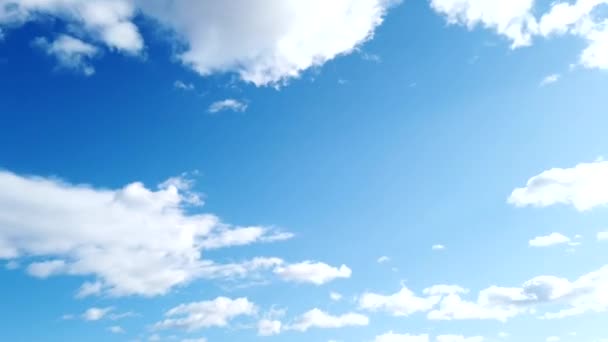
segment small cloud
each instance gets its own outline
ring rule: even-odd
[[[444,250],[447,248],[443,245],[439,244],[436,244],[432,246],[432,250],[438,251],[442,250]]]
[[[113,310],[113,308],[112,307],[102,308],[98,308],[94,307],[88,309],[83,313],[82,318],[87,321],[95,321],[103,319],[109,312]]]
[[[381,63],[382,61],[380,56],[376,54],[363,52],[361,55],[361,58],[366,61],[374,62],[375,63]]]
[[[194,90],[195,88],[195,86],[191,83],[186,83],[180,80],[176,80],[174,83],[174,87],[177,89],[188,91]]]
[[[597,240],[600,241],[608,241],[608,231],[603,231],[605,232],[599,232],[597,235]]]
[[[224,99],[226,100],[217,101],[211,104],[208,110],[211,113],[216,113],[221,111],[225,111],[227,110],[237,112],[243,112],[247,110],[248,104],[235,99]]]
[[[5,265],[5,269],[10,270],[14,270],[19,268],[20,266],[20,264],[18,262],[14,260],[9,260]]]
[[[570,238],[559,233],[552,233],[545,236],[539,236],[529,241],[529,247],[548,247],[561,244],[569,244],[572,246]]]
[[[556,336],[551,336],[546,338],[546,342],[558,342],[562,339],[560,337]]]
[[[331,292],[330,295],[330,299],[333,301],[339,301],[344,297],[339,293],[335,292]]]
[[[390,257],[386,256],[382,256],[377,259],[377,263],[382,264],[390,261]]]
[[[498,336],[501,339],[505,339],[509,337],[510,335],[506,332],[500,332],[499,331]]]
[[[108,328],[108,331],[115,334],[120,334],[125,333],[125,331],[122,327],[118,326],[112,326]]]
[[[99,49],[96,47],[81,40],[68,35],[61,35],[52,42],[43,37],[36,38],[32,43],[32,45],[44,51],[47,55],[55,57],[58,63],[59,67],[76,71],[88,76],[94,75],[95,71],[94,67],[91,65],[90,60],[99,54]]]
[[[559,74],[552,74],[547,76],[541,81],[540,86],[542,87],[547,86],[551,84],[556,83],[561,77],[561,75]]]
[[[344,79],[338,79],[337,83],[340,85],[343,85],[348,84],[348,81]]]

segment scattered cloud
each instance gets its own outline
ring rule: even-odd
[[[201,242],[201,247],[208,250],[236,246],[240,246],[263,242],[274,242],[287,240],[293,238],[294,234],[287,232],[276,231],[276,230],[266,227],[254,226],[256,227],[240,227],[236,228],[224,227],[217,229],[213,232]]]
[[[332,328],[340,328],[350,326],[366,326],[370,323],[368,317],[357,313],[349,313],[338,316],[333,316],[317,308],[315,308],[305,313],[296,319],[289,327],[290,330],[294,330],[304,332],[311,328],[321,328],[325,329]]]
[[[10,270],[15,270],[19,268],[20,266],[19,262],[18,262],[14,260],[9,260],[5,265],[5,269]]]
[[[601,232],[597,233],[597,240],[600,241],[608,241],[608,231],[604,231],[606,232]]]
[[[87,321],[95,321],[103,319],[108,313],[114,309],[112,307],[102,308],[98,308],[94,307],[88,309],[83,313],[82,318]]]
[[[416,296],[412,291],[405,287],[402,287],[401,290],[394,294],[386,295],[369,292],[367,292],[360,296],[359,301],[359,308],[373,312],[378,311],[383,311],[395,316],[408,316],[414,313],[421,312],[425,312],[429,310],[438,303],[439,298],[435,296],[428,297],[428,298]]]
[[[567,244],[571,242],[571,239],[559,233],[552,233],[545,236],[539,236],[529,241],[529,246],[534,247],[548,247],[563,244]]]
[[[556,336],[551,336],[546,338],[546,342],[558,342],[562,339],[560,337]]]
[[[122,327],[118,326],[112,326],[108,328],[108,331],[115,334],[120,334],[125,333],[125,331]]]
[[[561,75],[559,74],[552,74],[547,76],[540,82],[540,86],[542,87],[550,85],[554,83],[558,82],[561,77]]]
[[[56,179],[21,176],[0,170],[0,227],[0,258],[17,261],[24,256],[33,261],[26,267],[29,274],[43,278],[58,275],[94,277],[94,281],[86,281],[79,290],[78,297],[97,294],[116,296],[134,295],[153,296],[164,294],[176,286],[187,284],[194,279],[241,278],[261,270],[271,270],[280,265],[288,270],[293,270],[279,258],[256,258],[241,263],[219,264],[201,258],[202,243],[215,246],[274,241],[289,237],[272,229],[256,228],[263,234],[252,240],[217,238],[228,232],[241,232],[240,228],[228,226],[211,214],[190,214],[186,208],[202,203],[187,181],[177,182],[173,179],[160,185],[156,190],[147,188],[137,181],[119,189],[97,189],[90,186],[68,184]],[[290,273],[283,268],[281,272],[286,278]]]
[[[190,338],[186,339],[182,339],[181,342],[207,342],[207,339],[205,338]]]
[[[284,280],[303,283],[311,283],[317,285],[322,285],[339,278],[350,278],[352,272],[350,268],[345,265],[342,265],[338,268],[320,262],[304,261],[304,262],[282,266],[278,266],[274,271],[274,273]]]
[[[436,244],[432,246],[432,250],[438,251],[446,249],[447,248],[443,245],[439,244]]]
[[[176,80],[174,83],[174,87],[177,89],[188,91],[194,90],[195,88],[194,84],[190,83],[186,83],[180,80]]]
[[[282,326],[282,322],[278,320],[263,319],[258,322],[258,335],[263,336],[267,336],[278,335],[281,331]]]
[[[344,297],[339,293],[335,292],[331,292],[330,295],[330,299],[333,301],[339,301]]]
[[[605,15],[597,15],[594,11],[601,6],[608,4],[608,0],[578,0],[571,2],[553,2],[548,10],[540,16],[536,16],[535,0],[505,0],[489,1],[467,0],[431,0],[431,6],[438,13],[445,16],[449,24],[456,24],[465,26],[470,29],[479,25],[495,31],[511,41],[511,47],[515,48],[531,45],[535,37],[548,38],[567,34],[580,37],[587,41],[588,45],[580,55],[578,64],[588,68],[608,69],[608,28]]]
[[[224,327],[228,325],[231,320],[239,316],[252,316],[256,314],[257,310],[256,306],[246,298],[231,299],[226,297],[219,297],[211,301],[194,302],[180,305],[171,309],[165,313],[166,318],[154,325],[154,329],[164,329],[175,328],[190,331],[211,327]]]
[[[529,179],[525,187],[514,189],[507,202],[519,207],[530,206],[545,207],[557,204],[565,204],[574,206],[579,211],[585,211],[608,204],[608,161],[599,160],[591,163],[581,163],[572,168],[554,168],[543,172]]]
[[[93,75],[96,71],[89,61],[94,57],[99,54],[98,48],[71,36],[65,35],[60,35],[58,38],[51,42],[49,42],[45,37],[38,37],[33,41],[33,45],[44,51],[47,55],[55,57],[60,68],[70,69],[81,73],[87,76]]]
[[[467,337],[460,335],[439,335],[441,336],[437,336],[436,341],[439,342],[483,342],[485,339],[481,336]]]
[[[420,335],[398,334],[391,331],[384,334],[376,336],[373,342],[430,342],[428,334]]]
[[[211,113],[216,113],[222,111],[226,111],[243,112],[247,110],[248,104],[235,99],[223,99],[225,100],[216,101],[210,105],[208,111]]]
[[[390,257],[386,256],[382,256],[377,259],[377,263],[381,264],[384,263],[389,262],[391,260]]]

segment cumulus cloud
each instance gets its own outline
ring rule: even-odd
[[[278,320],[263,319],[258,322],[258,335],[263,336],[270,336],[279,334],[281,332],[282,322]]]
[[[570,238],[559,233],[552,233],[545,236],[539,236],[529,241],[529,246],[534,247],[548,247],[561,244],[566,244],[571,242]]]
[[[562,1],[554,1],[546,12],[535,18],[535,0],[497,0],[493,1],[477,0],[431,0],[431,6],[437,12],[445,16],[449,24],[458,24],[466,26],[470,29],[478,25],[491,29],[510,40],[513,48],[530,45],[535,37],[541,37],[548,38],[554,36],[567,34],[581,37],[587,41],[588,45],[580,55],[579,62],[583,67],[608,69],[608,21],[605,13],[599,11],[600,6],[608,4],[608,0],[577,0],[572,2]]]
[[[370,323],[368,317],[357,313],[348,313],[338,316],[334,316],[323,311],[317,308],[315,308],[303,314],[294,321],[289,327],[290,330],[295,330],[303,332],[311,328],[322,328],[326,329],[331,328],[340,328],[350,326],[366,326]]]
[[[90,61],[92,58],[99,54],[98,48],[79,39],[66,35],[60,35],[58,38],[51,42],[49,42],[45,37],[39,37],[33,41],[33,45],[41,49],[47,54],[56,58],[57,61],[60,68],[70,69],[81,73],[87,76],[94,74],[95,70]]]
[[[5,24],[13,26],[19,25],[29,21],[39,20],[47,16],[62,20],[69,24],[72,28],[93,41],[102,43],[112,49],[131,54],[138,54],[143,48],[143,40],[137,27],[131,22],[137,10],[131,0],[115,0],[99,1],[77,0],[0,0],[0,25]]]
[[[246,298],[231,299],[226,297],[219,297],[211,301],[194,302],[180,305],[171,309],[165,313],[166,318],[154,325],[154,329],[164,329],[175,328],[190,331],[211,327],[224,327],[228,325],[231,320],[239,316],[252,316],[256,314],[257,310],[256,306]]]
[[[218,73],[236,73],[243,80],[259,86],[279,84],[298,76],[305,70],[318,66],[341,55],[348,54],[372,37],[375,30],[382,22],[387,10],[398,0],[345,0],[333,1],[313,0],[305,2],[295,0],[239,1],[221,2],[210,0],[155,1],[139,0],[112,0],[100,1],[78,0],[0,0],[0,24],[16,26],[48,16],[64,21],[88,40],[104,45],[109,49],[134,54],[140,54],[144,48],[143,38],[134,22],[134,16],[140,15],[161,26],[167,37],[175,47],[177,61],[203,75]]]
[[[429,336],[425,334],[421,335],[399,334],[391,331],[384,334],[376,336],[373,342],[429,342]]]
[[[311,283],[317,285],[322,285],[339,278],[350,278],[352,272],[350,268],[345,265],[342,265],[338,268],[319,262],[306,261],[302,262],[283,266],[278,266],[274,271],[274,273],[284,280],[303,283]]]
[[[414,313],[421,312],[425,312],[429,310],[438,303],[439,299],[437,296],[423,297],[416,296],[411,290],[403,286],[396,294],[386,295],[369,292],[364,293],[359,299],[359,304],[360,308],[371,311],[383,311],[395,316],[408,316]]]
[[[211,113],[216,113],[222,111],[226,111],[243,112],[247,110],[248,104],[235,99],[223,99],[225,100],[216,101],[210,105],[208,111]]]
[[[156,189],[149,189],[137,181],[119,189],[99,189],[89,186],[69,184],[55,179],[21,176],[5,171],[0,172],[0,243],[0,258],[18,262],[22,257],[30,262],[26,269],[30,275],[41,278],[59,275],[70,275],[94,278],[83,283],[78,293],[79,297],[100,294],[116,296],[133,295],[152,296],[164,294],[176,286],[183,285],[195,279],[242,279],[263,272],[274,271],[286,280],[309,280],[314,283],[325,282],[345,275],[345,268],[337,269],[325,264],[313,264],[310,274],[301,273],[308,263],[291,265],[278,258],[259,257],[240,262],[224,264],[202,259],[200,250],[283,240],[293,235],[272,228],[256,227],[233,227],[223,223],[213,214],[189,213],[193,205],[201,204],[200,198],[191,190],[192,182],[174,177],[163,183]]]
[[[508,202],[519,207],[528,206],[545,207],[557,204],[565,204],[574,206],[578,211],[585,211],[608,204],[608,161],[599,160],[591,163],[581,163],[572,168],[554,168],[543,172],[529,179],[525,187],[515,189],[509,197]]]

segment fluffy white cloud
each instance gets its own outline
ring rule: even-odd
[[[144,13],[171,28],[184,43],[184,49],[176,55],[180,61],[203,75],[219,72],[237,72],[243,80],[259,85],[274,84],[299,75],[303,70],[323,64],[341,54],[347,54],[371,37],[376,27],[381,24],[388,7],[395,1],[383,0],[342,0],[332,1],[314,0],[303,2],[296,0],[237,1],[225,2],[191,0],[185,1],[173,1],[165,0],[153,2],[143,0],[137,1]]]
[[[311,328],[340,328],[350,326],[366,326],[370,323],[368,317],[357,313],[349,313],[338,316],[333,316],[317,308],[315,308],[305,313],[296,319],[294,323],[289,326],[290,329],[304,332]]]
[[[375,337],[374,342],[429,342],[429,336],[425,334],[421,335],[399,334],[395,333],[391,331],[391,332],[386,333]]]
[[[273,272],[286,281],[306,283],[311,283],[317,285],[321,285],[339,278],[350,278],[352,272],[350,268],[345,265],[342,265],[338,268],[320,262],[304,261],[304,262],[282,266],[278,266]]]
[[[216,113],[222,111],[226,111],[243,112],[247,110],[248,104],[235,99],[226,99],[214,102],[209,106],[208,112],[212,113]]]
[[[79,0],[0,0],[0,24],[9,24],[13,26],[49,16],[63,20],[70,24],[73,30],[78,32],[94,41],[102,42],[110,48],[132,54],[139,53],[143,48],[143,41],[137,27],[131,22],[136,10],[131,0],[109,0],[101,1]]]
[[[83,284],[78,293],[79,297],[103,293],[115,296],[130,295],[154,296],[166,293],[175,286],[182,285],[196,279],[239,279],[273,270],[288,280],[304,280],[308,275],[310,283],[325,282],[345,274],[343,269],[336,274],[331,266],[312,267],[319,273],[298,274],[302,264],[289,265],[279,258],[256,258],[238,263],[220,264],[201,258],[201,249],[216,248],[260,242],[270,242],[286,239],[293,235],[262,227],[232,227],[222,223],[215,215],[189,213],[193,206],[201,203],[200,198],[190,191],[191,182],[176,177],[162,183],[157,190],[148,189],[142,183],[132,183],[120,189],[96,189],[90,186],[72,185],[58,180],[35,177],[24,177],[5,171],[0,171],[0,244],[0,259],[9,259],[16,263],[21,258],[32,260],[27,268],[29,274],[42,278],[63,274],[95,278]]]
[[[608,231],[604,231],[606,232],[601,232],[597,233],[597,240],[600,241],[607,241],[608,239]]]
[[[537,24],[535,19],[531,13],[534,4],[534,0],[495,0],[491,1],[483,0],[431,0],[431,5],[433,9],[447,18],[448,23],[465,25],[470,29],[478,25],[482,25],[487,28],[493,29],[510,39],[513,47],[525,46],[531,44],[532,34],[536,29]]]
[[[437,336],[436,341],[439,342],[483,342],[484,338],[480,336],[468,337],[467,337],[460,335],[439,335],[441,336]]]
[[[258,335],[263,336],[270,336],[279,334],[281,331],[282,323],[278,320],[263,319],[258,322]]]
[[[554,83],[558,82],[561,77],[561,75],[559,74],[552,74],[547,76],[540,82],[540,86],[542,87],[547,86]]]
[[[167,318],[153,325],[157,329],[161,329],[176,328],[191,331],[209,327],[223,327],[228,325],[231,320],[239,316],[251,316],[256,314],[257,310],[256,306],[246,298],[231,299],[224,297],[219,297],[211,301],[195,302],[186,304],[182,304],[167,311],[165,315]]]
[[[547,247],[562,244],[566,244],[571,242],[571,239],[559,233],[552,233],[545,236],[539,236],[534,238],[529,241],[529,246],[534,247]]]
[[[95,70],[90,64],[90,60],[99,53],[98,48],[90,44],[84,42],[76,38],[66,35],[61,35],[50,43],[46,38],[40,37],[34,40],[33,45],[43,50],[47,54],[56,58],[60,67],[77,71],[82,73],[87,76],[94,74]]]
[[[408,316],[414,313],[428,311],[439,302],[439,296],[421,297],[416,296],[412,291],[405,287],[402,287],[401,290],[394,294],[390,295],[385,295],[368,292],[363,294],[359,299],[359,304],[360,308],[371,311],[384,311],[395,316]]]
[[[0,24],[15,26],[49,16],[64,21],[84,38],[105,45],[109,48],[133,54],[142,53],[144,42],[133,20],[137,13],[167,29],[158,32],[171,32],[168,37],[176,47],[176,59],[202,75],[227,72],[238,74],[242,80],[258,85],[279,84],[290,78],[298,77],[302,71],[322,64],[340,55],[351,53],[360,45],[372,37],[377,26],[381,24],[387,9],[399,0],[338,0],[329,2],[322,0],[312,0],[304,2],[296,0],[280,0],[219,2],[211,0],[153,1],[139,0],[0,0]]]
[[[567,204],[572,205],[579,211],[589,210],[595,207],[608,204],[608,161],[599,160],[591,163],[581,163],[572,168],[554,168],[543,172],[529,179],[525,187],[515,189],[507,201],[517,206],[530,206],[544,207],[556,204]]]
[[[438,244],[436,244],[432,246],[432,250],[438,251],[443,250],[446,248],[444,245]]]
[[[608,23],[606,14],[596,11],[600,6],[608,4],[608,0],[594,0],[556,1],[552,3],[548,11],[539,17],[533,16],[536,12],[534,0],[430,0],[433,9],[447,18],[448,23],[465,25],[470,28],[480,25],[493,30],[511,40],[513,48],[530,45],[535,36],[544,37],[567,34],[578,36],[588,41],[588,46],[581,54],[579,61],[581,65],[590,68],[608,69]]]

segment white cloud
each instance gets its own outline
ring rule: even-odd
[[[333,301],[339,301],[344,297],[339,293],[335,292],[331,292],[330,295],[330,299]]]
[[[73,185],[53,179],[34,177],[24,177],[4,171],[0,171],[0,240],[0,258],[17,261],[21,258],[34,259],[27,268],[28,273],[38,277],[47,277],[60,274],[93,277],[95,281],[85,281],[77,295],[108,294],[113,296],[134,295],[153,296],[167,293],[173,287],[186,284],[194,279],[243,278],[253,273],[265,270],[269,271],[285,263],[276,258],[256,258],[241,263],[219,264],[201,258],[202,241],[218,232],[239,231],[220,222],[218,218],[209,214],[190,214],[187,209],[193,204],[200,203],[200,199],[187,188],[188,182],[165,182],[156,190],[147,189],[142,183],[136,182],[119,189],[96,189],[89,186]],[[257,241],[272,240],[276,235],[263,235]],[[271,229],[261,230],[265,232],[275,232]],[[242,240],[230,240],[242,244]]]
[[[213,232],[201,242],[201,246],[205,249],[215,249],[236,246],[240,246],[252,244],[258,242],[273,242],[286,240],[292,238],[294,234],[286,232],[282,232],[271,229],[267,227],[262,227],[256,226],[254,227],[242,227],[231,229],[228,227],[217,229]]]
[[[346,265],[342,265],[338,268],[320,262],[304,261],[304,262],[282,266],[278,266],[273,272],[286,281],[306,283],[311,283],[317,285],[322,285],[339,278],[350,278],[352,271]]]
[[[290,329],[304,332],[311,328],[340,328],[350,326],[366,326],[370,323],[368,317],[357,313],[349,313],[338,316],[333,316],[317,308],[315,308],[305,313],[296,319],[294,323],[289,326]]]
[[[505,339],[509,337],[510,335],[509,333],[505,332],[500,332],[499,331],[498,336],[500,339]]]
[[[243,0],[228,3],[196,0],[175,2],[166,0],[154,2],[138,1],[143,11],[175,31],[184,43],[184,49],[176,55],[180,61],[203,75],[219,72],[237,72],[243,80],[259,85],[275,84],[299,75],[303,71],[311,67],[320,65],[342,54],[348,54],[372,35],[392,1],[382,0],[343,0],[330,2],[319,0],[303,2],[295,0],[270,0],[262,3]]]
[[[539,236],[529,241],[529,246],[534,247],[548,247],[561,244],[566,244],[571,242],[571,239],[559,233],[552,233],[545,236]]]
[[[157,329],[177,328],[191,331],[209,327],[224,327],[228,325],[231,320],[239,316],[251,316],[256,314],[257,310],[256,306],[246,298],[231,299],[224,297],[219,297],[211,301],[195,302],[186,304],[182,304],[167,311],[165,315],[167,318],[153,325]]]
[[[449,24],[460,24],[466,26],[471,29],[478,25],[495,30],[498,33],[505,36],[512,41],[512,47],[518,47],[531,44],[532,34],[536,29],[537,23],[531,13],[534,4],[534,0],[496,0],[492,1],[482,0],[431,0],[431,6],[437,12],[445,16]]]
[[[485,339],[481,336],[467,337],[460,335],[439,335],[441,336],[437,336],[436,341],[439,342],[483,342]]]
[[[386,256],[382,256],[377,259],[377,263],[381,263],[379,264],[385,263],[390,261],[390,257]]]
[[[143,42],[138,29],[131,21],[136,12],[131,0],[115,0],[99,1],[77,0],[0,0],[0,24],[18,25],[30,21],[38,20],[48,16],[61,19],[67,22],[73,30],[78,32],[94,41],[103,43],[110,48],[131,54],[139,53],[143,48]]]
[[[547,86],[551,84],[556,83],[561,77],[561,75],[559,74],[552,74],[547,76],[540,82],[540,86],[542,87]]]
[[[391,332],[386,333],[375,337],[374,342],[429,342],[429,336],[425,334],[423,335],[398,334],[391,331]]]
[[[385,295],[368,292],[364,293],[359,299],[359,304],[360,308],[371,311],[384,311],[395,316],[408,316],[414,313],[428,311],[439,301],[439,297],[435,296],[427,297],[417,297],[412,291],[405,287],[402,287],[400,291],[391,295]]]
[[[557,204],[566,204],[573,205],[578,211],[585,211],[608,204],[608,161],[599,160],[591,163],[581,163],[572,168],[554,168],[543,172],[529,179],[525,187],[515,189],[509,197],[508,202],[519,207],[528,206],[546,207]]]
[[[182,339],[181,342],[207,342],[207,339],[205,338],[195,338],[193,339],[190,338],[186,339]]]
[[[112,326],[108,328],[108,332],[109,331],[115,334],[120,334],[125,333],[125,331],[122,327],[118,326]]]
[[[208,111],[211,113],[216,113],[222,111],[228,111],[226,110],[237,112],[243,112],[247,110],[248,104],[235,99],[223,99],[225,100],[216,101],[210,105]]]
[[[196,89],[195,88],[195,86],[191,83],[186,83],[180,80],[176,80],[174,83],[174,87],[177,89],[179,89],[188,91]]]
[[[562,339],[560,337],[556,336],[551,336],[546,338],[546,342],[558,342]]]
[[[493,1],[479,0],[431,0],[431,5],[435,11],[445,16],[449,24],[458,24],[466,26],[470,29],[478,25],[494,30],[511,41],[513,48],[530,45],[534,37],[549,37],[566,34],[578,36],[586,40],[589,44],[580,55],[579,63],[586,67],[608,69],[608,21],[605,14],[601,14],[596,11],[600,6],[608,4],[608,0],[577,0],[573,2],[559,1],[553,2],[547,12],[535,18],[534,0],[497,0]]]
[[[14,260],[9,260],[5,265],[5,269],[10,270],[14,270],[19,268],[20,266],[19,262],[18,262]]]
[[[98,48],[90,44],[84,42],[76,38],[66,35],[61,35],[51,43],[46,38],[40,37],[34,40],[33,45],[43,50],[49,55],[55,57],[60,67],[77,71],[82,73],[87,76],[94,74],[95,70],[90,63],[90,60],[94,57],[99,54]]]
[[[113,309],[112,307],[102,308],[98,308],[94,307],[88,309],[83,313],[82,318],[87,321],[95,321],[103,319],[106,315],[112,311]]]
[[[258,335],[263,336],[270,336],[279,334],[281,331],[282,323],[278,320],[263,319],[258,322]]]
[[[600,241],[608,241],[608,231],[604,231],[606,232],[598,232],[597,235],[597,240]]]
[[[436,244],[432,246],[432,250],[438,251],[443,250],[446,248],[444,245],[438,244]]]

